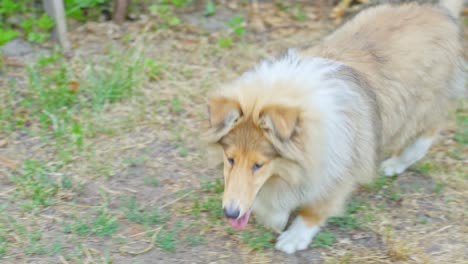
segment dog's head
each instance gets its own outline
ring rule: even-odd
[[[293,139],[298,130],[299,120],[299,109],[277,105],[268,105],[254,111],[247,109],[242,109],[241,104],[235,99],[219,96],[215,96],[210,99],[209,105],[210,119],[210,141],[219,145],[223,150],[225,188],[223,198],[223,206],[225,215],[229,218],[232,226],[239,229],[243,228],[247,223],[253,203],[257,194],[264,184],[274,175],[275,161],[281,157],[279,149],[280,145]]]

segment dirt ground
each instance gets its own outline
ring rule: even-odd
[[[426,158],[398,177],[380,178],[355,192],[343,217],[332,218],[309,249],[292,255],[287,255],[274,250],[275,235],[251,221],[247,230],[239,232],[229,229],[220,209],[222,169],[208,164],[200,137],[207,115],[205,94],[225,81],[230,80],[262,59],[274,57],[289,48],[316,43],[336,25],[318,19],[319,13],[315,6],[306,6],[302,11],[306,18],[303,22],[274,5],[264,5],[261,10],[266,27],[258,33],[248,27],[244,36],[234,36],[231,47],[221,47],[218,40],[230,33],[224,22],[230,16],[247,13],[245,7],[219,8],[214,16],[204,18],[199,11],[181,14],[183,24],[173,29],[155,30],[155,21],[150,15],[118,27],[110,22],[91,22],[73,27],[69,34],[75,55],[65,61],[74,81],[85,82],[95,69],[89,65],[130,51],[157,63],[157,74],[138,83],[135,93],[124,100],[105,105],[104,109],[83,117],[88,125],[81,150],[71,149],[65,159],[57,142],[39,132],[33,121],[18,129],[0,132],[0,263],[7,263],[468,263],[468,231],[466,218],[468,199],[468,113],[467,102],[462,102],[438,141]],[[27,66],[34,63],[41,54],[48,56],[53,52],[49,43],[15,55],[4,56],[0,77],[0,95],[6,97],[4,92],[14,80],[21,97],[30,83]],[[55,186],[45,202],[25,206],[48,190],[47,186]],[[31,175],[46,175],[48,184],[41,181],[24,181],[29,170],[33,171]],[[22,108],[15,108],[14,115],[21,115]],[[46,186],[36,191],[38,183]]]

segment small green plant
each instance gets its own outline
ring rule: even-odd
[[[205,243],[205,239],[202,235],[196,234],[188,234],[185,239],[188,245],[191,246],[197,246],[201,245]]]
[[[303,6],[299,4],[296,4],[293,8],[293,15],[296,20],[302,22],[307,20],[307,15],[305,13]]]
[[[256,250],[261,250],[274,247],[273,246],[272,241],[274,240],[274,236],[273,236],[272,232],[260,226],[257,226],[257,228],[255,232],[249,231],[245,231],[241,232],[240,237],[243,243],[244,243],[250,248]]]
[[[212,193],[221,194],[224,190],[224,185],[223,180],[218,178],[219,179],[217,179],[213,181],[204,181],[202,187],[202,191],[204,192],[208,192]]]
[[[378,177],[371,183],[365,186],[365,188],[371,191],[377,191],[381,190],[392,181],[392,177],[385,176],[381,176],[379,177]]]
[[[456,117],[458,129],[457,130],[454,139],[458,142],[464,145],[468,145],[468,115],[467,113],[462,111],[463,110],[459,110],[457,113]]]
[[[434,190],[434,192],[439,195],[442,193],[445,187],[445,184],[443,182],[439,182],[435,185]]]
[[[104,236],[108,236],[116,232],[119,227],[117,223],[117,219],[113,216],[109,214],[105,209],[101,209],[97,215],[94,219],[89,219],[75,218],[73,222],[65,223],[63,231],[66,233],[73,233],[82,236],[93,234],[104,237]]]
[[[150,210],[143,208],[136,203],[134,195],[123,200],[123,204],[121,207],[122,212],[123,212],[129,221],[135,222],[143,225],[147,227],[154,225],[158,225],[162,224],[168,219],[168,215],[156,208]]]
[[[181,101],[177,98],[173,98],[171,101],[171,109],[172,111],[178,113],[183,111],[181,110],[183,110]]]
[[[352,229],[357,228],[360,226],[355,215],[349,214],[344,215],[346,216],[338,217],[332,217],[328,219],[328,223],[338,226],[343,229],[348,230]]]
[[[204,12],[204,16],[211,16],[215,14],[216,10],[216,6],[214,2],[210,0],[206,3]]]
[[[33,230],[27,233],[28,246],[24,249],[25,254],[30,255],[44,255],[48,252],[46,248],[41,242],[42,235],[39,230],[38,232],[37,230]]]
[[[424,174],[427,174],[434,170],[435,168],[434,164],[433,164],[429,162],[419,162],[411,167],[418,171]]]
[[[243,36],[245,33],[245,21],[244,17],[240,15],[236,15],[228,20],[226,23],[226,24],[232,31],[235,35],[239,36]]]
[[[424,216],[420,218],[420,223],[423,224],[427,224],[428,222],[428,218]]]
[[[146,185],[158,186],[160,185],[160,181],[157,177],[153,176],[144,176],[143,180]]]
[[[179,228],[175,227],[170,230],[166,229],[163,229],[157,234],[156,239],[156,245],[162,249],[166,251],[173,252],[176,250],[177,241],[176,237],[176,233],[178,229]]]
[[[172,27],[180,25],[182,22],[179,17],[175,14],[176,8],[184,7],[189,4],[192,0],[159,0],[157,3],[150,6],[150,10],[152,14],[158,17],[163,27]]]
[[[229,19],[226,23],[226,24],[230,29],[230,33],[222,37],[218,38],[217,42],[220,48],[227,48],[233,45],[234,39],[234,38],[238,39],[244,35],[246,29],[245,24],[245,20],[243,16],[238,15]]]
[[[17,194],[20,198],[27,200],[23,204],[24,209],[30,210],[40,206],[48,206],[53,203],[53,199],[59,188],[57,183],[50,179],[48,175],[50,172],[50,168],[48,168],[43,164],[36,160],[26,160],[23,165],[23,169],[21,174],[12,177],[11,180],[15,183]]]
[[[201,204],[201,209],[203,212],[207,212],[210,217],[211,220],[217,221],[220,217],[223,214],[222,209],[221,197],[215,196],[205,196],[203,201]]]
[[[0,222],[0,258],[4,257],[6,254],[8,249],[9,243],[7,239],[7,231],[5,228],[4,223]]]
[[[233,42],[233,39],[230,37],[222,37],[217,40],[218,45],[222,48],[227,48],[231,46],[232,46]]]
[[[130,165],[132,167],[136,167],[144,164],[146,160],[144,156],[140,156],[136,157],[132,157],[124,160],[124,163]]]
[[[338,226],[343,229],[348,230],[361,227],[360,226],[357,213],[366,205],[362,201],[353,200],[348,203],[344,216],[338,217],[332,217],[328,219],[328,223]]]
[[[320,232],[316,235],[312,244],[311,243],[311,247],[320,248],[327,248],[331,246],[332,246],[336,239],[335,235],[334,235],[328,231],[324,231]]]
[[[198,197],[194,199],[193,204],[191,208],[191,212],[193,216],[198,217],[200,215],[201,211],[201,207],[199,198]]]
[[[10,41],[20,35],[20,34],[18,31],[10,29],[6,29],[0,28],[0,46],[2,46]]]

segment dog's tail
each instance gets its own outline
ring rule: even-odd
[[[440,0],[440,5],[447,9],[451,14],[453,16],[456,18],[458,18],[460,14],[463,7],[464,1],[465,0]]]

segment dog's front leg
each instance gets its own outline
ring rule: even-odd
[[[286,225],[289,218],[290,212],[284,209],[278,210],[273,209],[269,206],[263,205],[258,202],[254,204],[253,210],[256,220],[260,223],[270,228],[276,232],[281,233],[284,229]]]
[[[313,239],[316,234],[320,231],[320,227],[325,223],[328,217],[340,214],[344,206],[346,199],[350,193],[353,185],[349,183],[349,185],[336,186],[329,194],[329,196],[309,204],[309,205],[301,207],[296,218],[295,219],[286,231],[284,231],[278,238],[275,248],[286,253],[291,254],[297,251],[306,249]]]
[[[327,217],[323,215],[319,214],[311,208],[301,208],[297,216],[287,230],[278,237],[276,245],[276,249],[280,250],[286,253],[291,254],[299,250],[303,250],[307,248],[316,234],[320,231],[320,226],[325,222]]]

